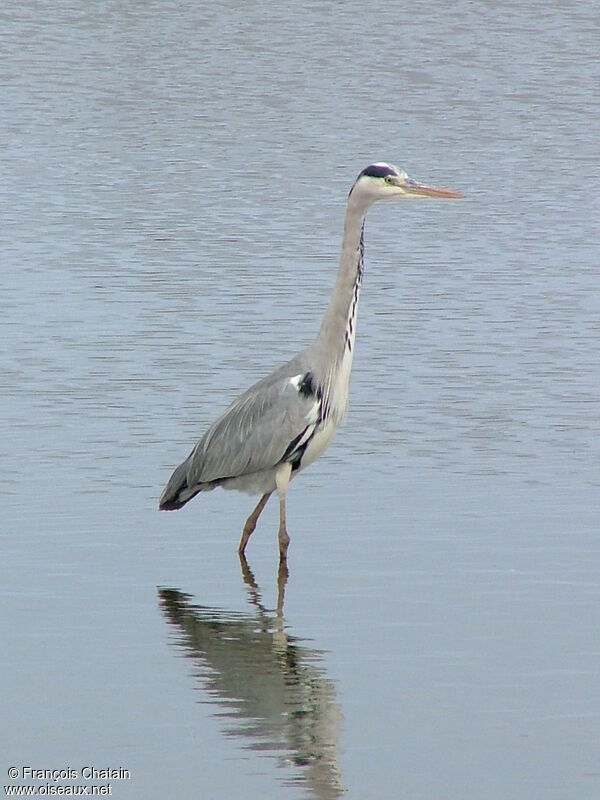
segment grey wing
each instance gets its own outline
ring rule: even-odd
[[[318,401],[312,394],[303,394],[299,389],[303,375],[293,376],[279,376],[261,381],[236,400],[212,426],[198,443],[191,454],[187,481],[190,485],[239,476],[275,467],[289,454],[290,446],[313,429],[316,422]]]

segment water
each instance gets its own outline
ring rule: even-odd
[[[536,798],[570,800],[600,796],[600,642],[600,487],[598,220],[597,14],[586,4],[342,4],[242,5],[7,2],[2,9],[2,345],[2,724],[3,783],[9,766],[55,769],[89,767],[129,769],[130,778],[111,781],[116,798],[229,797]],[[232,396],[311,340],[333,281],[346,194],[360,168],[382,158],[397,163],[418,179],[463,190],[466,202],[378,205],[368,217],[365,272],[349,417],[330,451],[294,484],[289,498],[290,574],[284,587],[276,565],[276,503],[268,507],[248,548],[249,568],[241,570],[234,550],[252,500],[220,491],[201,497],[179,514],[157,514],[156,499],[172,468]]]

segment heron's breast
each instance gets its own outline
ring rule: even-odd
[[[330,443],[338,427],[339,423],[332,416],[321,426],[319,426],[313,435],[302,457],[300,464],[300,469],[303,469],[313,462],[323,453]]]

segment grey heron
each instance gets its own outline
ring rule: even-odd
[[[186,460],[175,469],[160,497],[160,510],[178,510],[200,492],[222,487],[260,495],[260,499],[245,523],[238,550],[241,557],[271,494],[277,489],[279,500],[279,528],[278,535],[280,560],[285,563],[290,539],[286,527],[286,494],[290,480],[315,460],[328,446],[346,411],[356,331],[356,318],[363,271],[365,217],[370,206],[378,200],[431,197],[449,199],[463,197],[459,192],[418,183],[393,165],[379,162],[368,166],[360,172],[348,195],[340,260],[336,282],[316,340],[284,365],[255,384],[231,404],[197,443]]]

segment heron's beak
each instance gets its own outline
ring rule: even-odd
[[[446,199],[461,199],[465,196],[459,192],[446,188],[440,188],[418,183],[410,179],[407,179],[400,185],[406,194],[417,197],[430,197]]]

